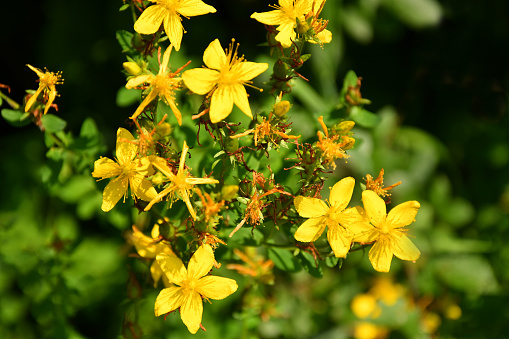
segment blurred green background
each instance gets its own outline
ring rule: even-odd
[[[333,114],[345,73],[352,68],[362,78],[362,95],[373,102],[366,108],[380,117],[376,128],[359,126],[354,129],[358,142],[346,166],[341,165],[337,176],[353,175],[358,181],[368,173],[375,177],[382,166],[387,174],[385,184],[404,181],[393,193],[393,203],[416,199],[423,205],[411,230],[423,255],[416,264],[408,267],[395,260],[389,276],[405,288],[398,305],[385,308],[373,322],[390,330],[377,335],[393,338],[501,338],[508,332],[509,247],[504,246],[509,237],[509,149],[507,104],[509,37],[506,15],[509,11],[508,1],[479,2],[419,0],[384,0],[328,1],[322,14],[334,36],[331,44],[311,49],[313,56],[301,71],[311,82],[296,84],[293,91],[294,111],[306,117],[301,123],[294,117],[294,130],[322,114]],[[101,191],[88,173],[99,155],[111,156],[116,128],[123,127],[134,108],[117,106],[117,91],[126,83],[121,64],[126,60],[115,38],[116,29],[133,30],[130,11],[118,12],[122,1],[84,2],[59,0],[3,2],[0,12],[0,30],[2,34],[0,83],[11,86],[11,97],[20,102],[25,89],[36,89],[36,75],[24,65],[63,71],[64,85],[58,86],[58,112],[74,135],[90,135],[91,149],[81,151],[90,162],[76,163],[76,152],[47,159],[43,134],[33,125],[15,129],[0,118],[1,161],[0,232],[0,338],[109,338],[143,332],[149,338],[181,338],[189,334],[176,315],[169,316],[167,322],[153,317],[152,309],[156,291],[145,291],[142,299],[131,298],[134,290],[126,288],[132,266],[138,265],[123,237],[130,226],[132,216],[126,203],[106,215],[100,211]],[[357,319],[350,306],[354,297],[371,289],[375,274],[365,254],[358,252],[349,256],[342,269],[325,269],[322,280],[300,273],[290,276],[275,269],[276,281],[272,293],[276,317],[264,322],[241,309],[240,299],[205,306],[204,321],[208,332],[199,332],[196,337],[223,338],[352,338]],[[237,0],[208,1],[218,13],[183,21],[187,30],[182,53],[194,61],[189,67],[200,67],[203,49],[218,36],[224,45],[234,37],[249,60],[268,51],[258,45],[265,40],[264,27],[248,17],[254,12],[265,12],[274,1]],[[451,305],[460,306],[460,318],[448,314]],[[235,276],[242,288],[242,277]]]

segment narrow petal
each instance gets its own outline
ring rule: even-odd
[[[210,111],[209,112],[210,119],[212,123],[217,123],[221,121],[227,117],[231,112],[233,108],[234,99],[233,94],[230,90],[230,86],[219,86],[214,92],[211,99]]]
[[[204,95],[210,92],[214,87],[217,83],[219,76],[220,75],[218,71],[205,68],[197,68],[185,71],[182,75],[182,78],[186,87],[193,92],[200,95]]]
[[[375,243],[372,247],[369,252],[369,259],[372,264],[373,268],[377,271],[382,272],[389,272],[393,255],[393,253],[390,246],[385,239],[381,238],[380,240]]]
[[[196,220],[196,213],[192,205],[190,200],[188,191],[185,189],[179,189],[178,191],[183,201],[184,201],[193,220]]]
[[[184,171],[186,156],[189,149],[189,148],[186,141],[184,140],[183,144],[182,151],[180,159],[178,173],[180,173],[183,171]]]
[[[27,64],[27,68],[28,67],[33,71],[36,73],[39,78],[44,77],[42,76],[46,73],[37,68],[32,66],[32,65]]]
[[[171,53],[173,47],[170,43],[170,45],[165,51],[163,55],[163,58],[162,63],[159,70],[159,75],[164,75],[168,66]]]
[[[141,34],[152,34],[156,32],[160,27],[164,17],[167,12],[166,7],[158,5],[154,5],[145,9],[137,20],[134,25],[134,30]]]
[[[151,265],[150,268],[151,275],[154,282],[153,286],[156,288],[158,283],[161,278],[163,274],[163,272],[160,266],[156,260],[154,260]]]
[[[352,241],[352,237],[347,235],[343,227],[338,225],[333,227],[329,226],[327,234],[328,241],[336,257],[346,258],[351,246]]]
[[[195,290],[202,295],[207,298],[215,300],[220,300],[226,298],[237,290],[238,286],[235,280],[227,278],[214,276],[205,276],[199,280],[196,284]]]
[[[181,23],[181,19],[179,15],[175,13],[168,11],[164,19],[164,28],[167,35],[171,43],[174,47],[176,52],[180,50],[181,43],[184,31],[184,29]]]
[[[203,303],[202,299],[199,294],[195,291],[190,291],[186,297],[181,307],[181,318],[183,322],[191,333],[194,334],[199,330],[202,318],[203,310]]]
[[[124,176],[123,177],[119,177],[112,180],[108,183],[103,192],[103,200],[101,208],[104,212],[109,212],[126,193],[128,188],[128,178]]]
[[[203,59],[204,62],[207,67],[212,69],[219,70],[221,69],[223,65],[227,64],[228,62],[225,52],[220,43],[218,39],[216,39],[212,42],[211,42],[204,52]]]
[[[325,215],[329,209],[326,203],[319,199],[310,197],[298,196],[294,199],[294,204],[297,211],[301,217],[308,218],[313,218],[320,217]]]
[[[247,92],[242,84],[237,83],[229,86],[231,89],[233,100],[236,106],[245,114],[252,119],[253,119],[251,109],[249,104]]]
[[[153,186],[151,181],[147,180],[143,175],[139,174],[133,174],[129,176],[129,180],[131,188],[131,190],[137,198],[141,199],[145,201],[151,201],[157,196],[157,192]]]
[[[186,183],[193,185],[200,184],[215,184],[219,183],[219,181],[215,179],[211,178],[186,178]]]
[[[414,261],[418,259],[420,255],[420,251],[406,235],[402,234],[394,236],[393,250],[395,256],[402,260]]]
[[[326,217],[319,217],[315,218],[311,218],[305,221],[297,230],[295,234],[295,239],[301,242],[314,242],[320,237],[324,230],[326,225],[325,220],[326,222]]]
[[[154,309],[156,317],[173,311],[180,307],[183,304],[184,298],[181,287],[173,286],[169,286],[171,287],[166,288],[161,291],[156,299]]]
[[[252,18],[263,24],[268,25],[276,26],[279,25],[287,19],[283,11],[279,10],[271,10],[273,11],[264,12],[260,13],[256,12],[251,15],[251,19]]]
[[[49,91],[48,99],[45,105],[44,114],[46,114],[51,106],[57,94],[57,92],[53,87],[53,89]]]
[[[240,82],[245,82],[250,80],[254,78],[262,73],[267,70],[269,64],[265,63],[261,63],[251,62],[244,61],[236,64],[233,66],[230,72],[235,74],[235,79]]]
[[[362,192],[362,199],[366,213],[371,223],[377,227],[382,224],[385,220],[386,216],[386,205],[383,199],[379,197],[376,193],[370,190],[366,190]]]
[[[186,17],[198,16],[210,13],[215,13],[216,9],[213,7],[204,3],[203,1],[197,0],[189,0],[185,1],[181,1],[179,6],[177,10],[180,14]]]
[[[333,206],[340,211],[345,209],[349,203],[351,199],[355,185],[355,179],[352,177],[346,177],[338,182],[332,187],[330,191],[330,195],[329,199],[331,206]]]
[[[139,106],[135,112],[130,118],[130,119],[135,120],[143,111],[148,104],[157,97],[157,92],[151,89],[150,90],[150,91],[142,102]]]
[[[25,110],[27,113],[36,101],[39,95],[42,91],[44,88],[44,87],[41,83],[36,91],[29,99],[26,103]]]
[[[91,175],[96,178],[108,178],[115,177],[119,176],[122,172],[122,167],[114,161],[108,158],[102,157],[94,162],[94,170]]]
[[[415,221],[415,217],[420,207],[419,202],[415,201],[409,201],[398,205],[389,211],[387,218],[387,222],[391,224],[393,228],[398,228],[406,226],[410,224]]]
[[[184,265],[180,259],[176,255],[172,254],[160,253],[155,257],[158,263],[170,282],[178,285],[182,285],[182,281],[186,280],[188,276],[187,271]]]
[[[139,86],[143,84],[144,83],[151,83],[155,78],[156,77],[152,74],[143,74],[145,75],[140,75],[130,79],[126,84],[125,86],[127,89],[131,89]]]
[[[131,133],[127,130],[123,128],[119,128],[117,131],[116,154],[119,164],[123,166],[130,165],[137,153],[138,149],[137,145],[133,142],[135,139]]]
[[[188,273],[189,279],[193,279],[196,280],[208,274],[212,267],[215,260],[213,251],[210,245],[201,245],[198,249],[192,256],[188,265]]]
[[[168,103],[173,113],[176,118],[179,125],[180,127],[182,124],[182,115],[175,102],[174,103],[174,98],[170,96],[165,96],[166,103]]]

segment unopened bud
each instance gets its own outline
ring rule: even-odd
[[[342,122],[333,126],[332,125],[331,131],[333,134],[338,135],[344,135],[348,133],[352,130],[355,125],[355,122],[353,121],[342,121]]]
[[[156,127],[156,133],[161,136],[164,137],[170,135],[172,131],[172,128],[170,124],[166,122],[164,122]]]
[[[273,72],[275,77],[279,79],[285,79],[287,76],[291,68],[288,64],[280,60],[279,60],[274,64],[273,68]]]
[[[351,149],[354,145],[355,143],[355,139],[351,137],[347,136],[343,136],[343,140],[342,145],[343,143],[342,149],[345,150]]]
[[[154,185],[159,185],[163,183],[164,181],[164,176],[159,172],[154,175],[153,175],[151,180]]]
[[[126,72],[127,72],[131,75],[136,76],[140,74],[141,74],[142,70],[140,66],[137,63],[133,62],[124,62],[123,65],[124,68]]]
[[[297,20],[297,27],[296,29],[297,33],[302,35],[308,32],[310,28],[310,26],[308,22],[307,21],[303,21]]]
[[[223,187],[221,191],[221,198],[227,201],[233,200],[237,195],[239,188],[239,186],[235,185],[228,185]]]
[[[284,100],[274,105],[274,107],[273,112],[276,116],[281,118],[282,117],[290,110],[291,106],[290,102],[286,100]]]

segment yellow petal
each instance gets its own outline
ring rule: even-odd
[[[134,30],[141,34],[152,34],[159,30],[161,24],[166,13],[167,13],[167,9],[163,6],[159,5],[154,5],[145,9],[137,20],[134,25]]]
[[[189,148],[186,141],[184,140],[183,144],[182,151],[180,159],[178,172],[179,174],[183,172],[181,171],[184,171],[186,156],[189,149]]]
[[[181,287],[173,286],[169,286],[171,287],[166,288],[161,291],[156,299],[155,304],[154,310],[156,316],[159,316],[175,310],[181,306],[184,300],[184,298]]]
[[[151,181],[147,180],[143,175],[137,174],[133,174],[129,176],[129,180],[131,188],[131,190],[137,198],[141,199],[145,201],[151,201],[157,196],[157,192],[153,186]]]
[[[251,15],[251,19],[252,18],[266,25],[270,25],[275,26],[279,25],[287,19],[283,11],[279,10],[273,10],[268,12],[258,13],[256,12]]]
[[[328,241],[336,257],[346,258],[351,246],[352,237],[347,235],[343,227],[338,225],[334,226],[329,226],[327,234]]]
[[[153,286],[156,288],[159,280],[160,280],[163,274],[163,272],[160,266],[157,262],[158,261],[154,260],[151,265],[150,268],[151,275],[154,282]]]
[[[214,87],[217,83],[219,76],[220,75],[218,71],[205,68],[197,68],[186,71],[182,74],[182,78],[186,87],[190,89],[193,92],[200,95],[204,95],[210,92]]]
[[[139,86],[143,84],[144,83],[152,83],[152,82],[155,78],[156,77],[152,74],[143,74],[145,75],[140,75],[130,79],[126,84],[125,86],[127,89],[131,89]]]
[[[269,64],[265,63],[260,63],[243,61],[239,63],[234,64],[230,72],[235,75],[235,79],[240,83],[248,81],[254,78],[262,73],[267,70]]]
[[[368,190],[362,191],[362,199],[366,213],[370,221],[374,225],[378,227],[385,221],[386,215],[386,205],[383,199],[378,196],[374,191]]]
[[[193,185],[200,184],[214,184],[219,183],[219,181],[215,179],[211,178],[186,178],[186,183]]]
[[[332,187],[330,191],[330,195],[329,199],[331,206],[333,206],[339,211],[344,210],[347,206],[351,199],[355,185],[355,179],[351,177],[346,177],[338,182]]]
[[[133,142],[135,139],[131,133],[127,130],[123,128],[119,128],[117,131],[116,156],[120,165],[123,166],[130,165],[137,153],[138,149],[137,145]]]
[[[296,37],[296,32],[295,34],[294,27],[295,23],[291,21],[283,23],[276,29],[280,32],[276,35],[275,39],[279,42],[280,42],[283,47],[286,48],[290,47],[292,45],[292,41],[294,41]]]
[[[217,70],[221,70],[223,66],[227,64],[228,62],[225,52],[222,47],[218,39],[216,39],[212,42],[211,42],[204,52],[203,59],[205,65],[209,68]]]
[[[326,222],[326,217],[319,217],[315,218],[311,218],[305,221],[297,230],[295,234],[295,239],[301,242],[314,242],[320,237],[324,230],[326,225],[325,220]]]
[[[390,244],[387,243],[387,241],[381,239],[375,243],[372,247],[369,252],[369,259],[372,264],[373,268],[377,271],[382,272],[389,272],[393,255],[393,253],[391,250]]]
[[[252,119],[253,119],[252,113],[251,110],[248,99],[248,96],[244,87],[242,84],[236,83],[238,84],[234,84],[230,85],[234,103],[242,112]]]
[[[180,50],[181,43],[183,35],[184,29],[182,25],[180,16],[176,13],[167,10],[167,14],[164,18],[164,28],[167,35],[171,43],[174,47],[176,52]]]
[[[133,227],[133,232],[131,240],[137,251],[140,256],[144,258],[155,258],[157,254],[162,253],[172,253],[167,243],[161,241],[157,242],[152,238],[145,235],[134,226]]]
[[[319,199],[310,197],[298,196],[294,199],[294,204],[298,213],[301,217],[308,218],[314,218],[322,216],[326,214],[329,209],[326,203]]]
[[[166,73],[166,69],[167,69],[173,45],[170,44],[170,45],[165,51],[163,55],[163,58],[162,63],[159,70],[159,75],[163,75]]]
[[[195,291],[190,291],[188,295],[187,294],[180,310],[181,312],[181,318],[183,322],[191,333],[194,334],[199,330],[203,312],[203,304],[202,299],[199,294]]]
[[[230,86],[219,86],[214,92],[211,99],[210,111],[209,112],[210,119],[212,123],[217,123],[221,121],[227,117],[231,112],[233,108],[234,99],[233,98],[233,94],[230,89]]]
[[[124,176],[123,177],[119,177],[112,180],[108,183],[103,192],[103,200],[101,208],[104,212],[110,211],[122,197],[126,194],[128,186],[128,178]]]
[[[29,99],[26,103],[25,110],[27,113],[36,101],[39,95],[42,91],[44,88],[44,87],[41,83],[36,91]]]
[[[325,29],[317,34],[316,37],[322,44],[329,43],[331,42],[332,38],[332,34],[329,30]],[[309,42],[313,42],[315,41],[311,41]]]
[[[420,251],[406,235],[402,234],[394,236],[393,251],[395,256],[402,260],[414,261],[418,259],[420,255]]]
[[[212,268],[214,261],[214,254],[212,248],[208,245],[201,245],[198,249],[192,256],[188,265],[188,278],[196,280],[204,276],[209,273]]]
[[[28,64],[27,65],[28,67],[37,74],[37,76],[40,78],[46,73],[44,72],[39,69]]]
[[[235,280],[227,278],[214,276],[205,276],[199,280],[196,284],[196,291],[207,298],[216,300],[220,300],[226,298],[237,290],[238,286]]]
[[[177,10],[180,14],[186,17],[198,16],[210,13],[215,13],[216,9],[213,7],[204,3],[203,1],[199,0],[188,0],[184,1],[180,1],[180,5]]]
[[[135,112],[130,118],[130,119],[134,120],[142,113],[145,108],[151,101],[155,99],[157,95],[156,91],[150,89],[149,93],[147,95]]]
[[[170,282],[178,285],[182,285],[182,281],[186,280],[188,276],[187,271],[184,265],[180,259],[176,255],[172,254],[161,253],[156,256],[156,259],[162,270],[165,274]]]
[[[420,207],[419,202],[415,201],[409,201],[398,205],[389,211],[387,218],[387,222],[391,224],[395,228],[403,227],[408,225],[415,221],[415,217]]]
[[[178,189],[178,192],[182,199],[184,201],[193,220],[196,220],[196,213],[192,205],[190,200],[188,191],[184,188],[180,189]]]
[[[108,178],[115,177],[119,176],[122,172],[122,167],[114,161],[108,158],[102,157],[94,162],[94,170],[91,175],[96,178]]]
[[[173,97],[165,97],[166,101],[169,105],[176,118],[179,125],[180,127],[182,124],[182,117],[181,113],[173,99]]]
[[[57,92],[53,85],[53,90],[52,88],[49,92],[48,99],[45,105],[44,113],[45,115],[51,106],[57,94]]]

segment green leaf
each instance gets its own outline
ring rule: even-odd
[[[297,260],[300,264],[308,273],[317,278],[322,278],[323,276],[323,271],[321,266],[310,253],[304,251],[300,251],[300,252],[296,257]]]
[[[337,265],[339,261],[339,258],[330,256],[325,258],[325,263],[327,267],[331,267],[331,268]]]
[[[50,114],[46,114],[41,118],[42,126],[44,127],[45,131],[51,133],[55,133],[61,131],[65,128],[66,124],[66,121],[62,119],[57,116]]]
[[[119,12],[122,11],[123,11],[129,8],[130,5],[129,4],[125,4],[123,5],[119,8]]]
[[[448,285],[458,290],[476,295],[489,294],[495,293],[500,289],[489,261],[481,256],[473,255],[459,255],[436,259],[434,266],[437,275]]]
[[[355,122],[361,126],[364,127],[371,128],[376,126],[380,120],[378,116],[358,106],[352,106],[350,112],[350,118]]]
[[[25,118],[27,117],[23,112],[16,110],[6,109],[2,109],[1,114],[4,119],[10,124],[13,126],[17,127],[21,127],[26,125],[31,122],[30,121],[30,120]]]
[[[131,41],[133,35],[131,32],[124,30],[118,30],[116,33],[116,38],[122,48],[122,52],[128,52],[132,50]]]
[[[436,25],[441,21],[443,11],[441,6],[436,0],[385,0],[384,5],[405,23],[415,28],[423,28]]]
[[[286,249],[276,248],[268,248],[268,256],[274,263],[277,268],[283,271],[288,272],[295,272],[300,271],[301,268],[293,255],[290,251]]]
[[[116,98],[116,102],[117,106],[122,107],[127,107],[139,102],[141,97],[141,94],[142,90],[140,89],[128,89],[124,87],[121,87],[117,92]]]
[[[345,94],[349,87],[356,87],[357,85],[358,78],[356,74],[353,70],[349,70],[351,71],[348,71],[344,79],[343,88],[343,92],[344,90]]]

